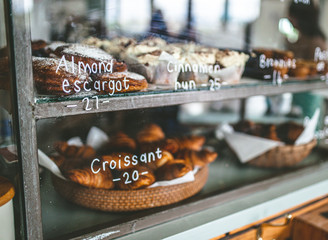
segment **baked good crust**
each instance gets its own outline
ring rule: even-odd
[[[55,53],[58,57],[66,56],[65,57],[65,59],[70,61],[74,56],[74,62],[79,65],[79,62],[83,62],[85,64],[89,64],[91,67],[95,62],[97,65],[102,62],[105,63],[111,63],[112,60],[113,62],[113,72],[122,72],[127,70],[127,66],[124,62],[120,62],[113,58],[113,56],[102,50],[96,47],[88,46],[90,45],[76,44],[66,44],[68,45],[63,45],[56,48]]]
[[[140,91],[146,89],[147,89],[148,85],[147,80],[141,75],[135,73],[129,72],[115,72],[113,73],[108,73],[96,74],[92,76],[93,80],[97,81],[101,81],[100,82],[101,87],[103,82],[115,81],[114,82],[116,87],[116,82],[121,82],[121,89],[118,89],[115,87],[114,93],[120,93],[133,92]],[[94,89],[99,92],[103,94],[109,93],[113,93],[113,90],[107,87],[103,88],[105,89]],[[128,82],[124,83],[124,80],[128,80]]]
[[[71,62],[67,61],[67,71],[64,65],[60,65],[60,59],[49,58],[37,57],[32,57],[33,71],[33,76],[38,93],[44,94],[63,95],[70,95],[75,93],[74,89],[74,85],[75,81],[80,81],[79,87],[82,89],[84,83],[89,81],[89,74],[83,72],[78,74],[73,72],[73,68],[77,70],[77,65],[73,65]],[[71,92],[65,92],[62,87],[64,80],[67,80],[69,84],[65,89]]]

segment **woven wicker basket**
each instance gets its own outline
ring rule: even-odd
[[[194,181],[181,184],[162,187],[149,188],[137,190],[124,191],[120,190],[110,190],[89,188],[70,182],[65,181],[53,175],[52,178],[55,189],[62,196],[72,202],[85,207],[105,211],[133,211],[162,206],[178,202],[192,196],[200,191],[206,183],[208,176],[208,166],[201,168],[196,174]]]
[[[272,149],[248,162],[248,164],[259,167],[272,168],[277,168],[290,167],[295,165],[300,162],[309,155],[314,146],[315,146],[317,142],[315,139],[310,142],[306,144],[300,145],[289,145],[279,146],[273,149]]]

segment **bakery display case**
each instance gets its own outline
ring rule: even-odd
[[[327,89],[328,77],[327,28],[324,24],[328,14],[328,3],[321,1],[286,1],[254,0],[250,1],[224,0],[213,1],[187,0],[176,2],[158,0],[118,1],[111,0],[33,1],[14,0],[2,2],[1,9],[4,13],[5,37],[1,45],[1,121],[1,146],[0,159],[3,166],[2,174],[14,183],[16,190],[14,204],[16,239],[146,239],[150,236],[160,239],[215,238],[295,206],[327,194]],[[10,123],[14,129],[6,127]]]

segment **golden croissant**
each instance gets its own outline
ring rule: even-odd
[[[159,180],[170,180],[181,177],[188,173],[189,172],[193,169],[191,164],[183,159],[175,159],[172,161],[170,161],[165,164],[161,167],[156,170],[156,179]]]
[[[196,151],[188,149],[184,149],[186,150],[179,151],[177,154],[177,158],[186,160],[188,162],[192,164],[192,166],[197,166],[202,167],[214,161],[217,157],[217,153],[215,152],[210,151],[206,149],[200,151]]]
[[[68,179],[74,182],[87,187],[96,188],[108,189],[112,189],[114,186],[113,178],[111,173],[109,170],[105,171],[100,171],[97,173],[92,172],[91,168],[86,167],[81,169],[76,169],[70,170],[65,174]]]
[[[205,142],[205,137],[201,136],[187,136],[189,137],[172,138],[166,139],[164,144],[163,149],[168,151],[174,154],[180,150],[185,149],[189,149],[197,151],[201,150],[202,147]]]
[[[117,152],[122,151],[135,152],[136,148],[137,148],[135,140],[129,137],[129,136],[122,132],[119,132],[114,135],[109,144],[110,149]]]
[[[152,168],[150,169],[155,170],[160,167],[167,163],[169,161],[173,161],[174,159],[173,155],[170,152],[166,151],[162,151],[161,156],[162,154],[161,158],[156,158],[155,161],[151,161],[150,163],[147,163],[147,167]]]
[[[147,187],[154,183],[155,181],[155,177],[153,173],[149,168],[143,166],[139,166],[134,168],[121,172],[120,177],[120,181],[117,182],[117,187],[122,190],[133,190]]]
[[[58,153],[66,157],[70,157],[86,159],[90,159],[95,157],[96,156],[96,152],[95,151],[91,146],[86,145],[79,147],[81,146],[70,145],[66,142],[58,142],[55,144],[55,148]]]
[[[165,137],[165,135],[161,127],[155,124],[150,124],[140,131],[137,135],[137,141],[141,144],[147,143],[156,142],[163,140]]]

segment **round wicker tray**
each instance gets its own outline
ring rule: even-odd
[[[52,180],[56,191],[65,198],[72,202],[85,207],[105,211],[133,211],[162,206],[178,202],[194,195],[200,191],[204,186],[208,177],[208,166],[205,166],[196,173],[194,181],[180,184],[162,187],[149,188],[137,190],[124,191],[122,190],[110,190],[89,188],[70,182],[61,179],[53,175]]]
[[[317,142],[315,139],[310,142],[306,144],[300,145],[294,146],[296,145],[289,145],[279,146],[255,158],[248,162],[248,164],[259,167],[272,168],[277,168],[290,167],[295,165],[301,161],[308,156],[314,146],[315,146]]]

